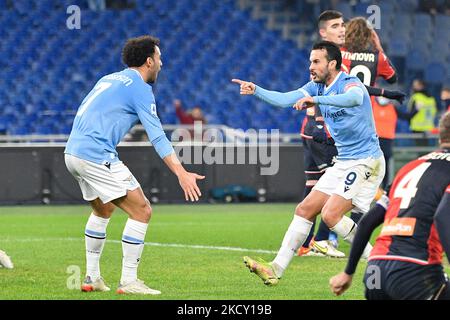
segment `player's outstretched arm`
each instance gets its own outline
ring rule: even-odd
[[[240,95],[254,95],[258,98],[272,105],[280,107],[292,107],[296,101],[305,96],[301,90],[296,90],[288,92],[269,91],[258,86],[251,82],[244,81],[239,79],[232,79],[232,82],[236,83],[240,85]]]
[[[384,217],[389,201],[387,196],[383,195],[374,207],[367,213],[363,217],[359,222],[357,230],[351,247],[350,254],[345,271],[335,276],[330,279],[330,288],[333,293],[340,296],[343,293],[350,287],[353,275],[356,269],[358,263],[366,246],[370,239],[372,232],[384,221]]]
[[[201,191],[197,185],[197,180],[202,180],[206,177],[197,174],[186,171],[177,157],[174,152],[162,159],[172,172],[178,177],[179,183],[185,194],[186,201],[198,201],[201,195]]]
[[[243,95],[253,95],[255,94],[256,86],[254,83],[238,79],[232,79],[231,81],[240,85],[240,94]]]
[[[315,105],[322,105],[320,104],[328,105],[332,105],[338,107],[353,107],[361,105],[363,101],[363,92],[361,88],[356,87],[352,87],[344,93],[336,95],[330,96],[323,96],[305,97],[299,100],[294,106],[295,109],[300,110],[311,107]]]

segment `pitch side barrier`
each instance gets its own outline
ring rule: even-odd
[[[303,172],[303,147],[298,134],[271,136],[244,133],[224,126],[204,126],[203,130],[213,128],[209,137],[209,141],[226,141],[220,142],[186,141],[174,142],[175,150],[187,169],[205,175],[206,179],[198,182],[203,194],[202,202],[210,201],[209,191],[215,188],[225,188],[229,186],[249,187],[258,192],[257,200],[276,202],[297,202],[301,199],[305,178]],[[83,203],[81,193],[75,181],[65,168],[63,151],[68,135],[29,135],[27,136],[0,136],[0,166],[1,170],[0,205],[13,204],[31,204],[48,203],[52,204]],[[136,126],[127,138],[136,141],[120,143],[118,150],[121,160],[129,167],[139,181],[146,195],[152,202],[169,203],[184,203],[183,195],[176,178],[166,167],[144,135],[145,131]],[[395,171],[405,163],[436,148],[437,142],[436,136],[431,135],[426,137],[412,134],[398,134],[394,149],[394,163],[391,167]],[[420,138],[427,139],[428,146],[417,147],[413,144]],[[169,137],[174,137],[172,129],[177,130],[181,126],[164,126]],[[397,146],[403,140],[407,146]],[[223,134],[214,135],[218,128]],[[191,126],[184,126],[190,131]]]
[[[299,201],[304,185],[302,145],[279,145],[276,155],[266,154],[260,153],[263,147],[253,144],[239,146],[226,144],[208,144],[200,142],[185,142],[173,147],[182,159],[186,169],[206,176],[206,179],[198,182],[203,194],[202,201],[209,202],[209,191],[214,188],[223,188],[229,186],[238,186],[249,187],[257,191],[259,201]],[[0,205],[31,204],[58,204],[83,203],[80,189],[65,167],[63,150],[66,142],[22,142],[0,143],[0,166],[1,170]],[[118,148],[120,159],[128,166],[140,183],[146,195],[151,202],[170,203],[184,203],[184,196],[177,179],[165,165],[149,142],[122,142]],[[276,169],[273,174],[265,175],[261,172],[271,166]],[[191,158],[187,163],[183,160]],[[202,161],[205,156],[208,161]]]

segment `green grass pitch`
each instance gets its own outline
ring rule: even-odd
[[[185,205],[153,205],[153,215],[146,238],[146,244],[139,269],[139,277],[151,287],[162,291],[161,296],[122,296],[115,293],[121,270],[121,235],[127,216],[120,209],[114,213],[107,231],[108,236],[101,262],[102,275],[113,291],[106,293],[83,293],[76,289],[69,289],[83,279],[85,270],[84,245],[84,228],[90,211],[88,206],[28,206],[0,207],[0,249],[5,250],[12,258],[15,266],[13,270],[0,269],[0,299],[161,299],[165,300],[192,299],[242,300],[249,299],[264,300],[287,299],[363,299],[362,275],[366,262],[361,261],[351,289],[341,297],[336,297],[330,292],[328,284],[329,278],[344,269],[346,260],[316,257],[295,257],[278,286],[268,288],[254,275],[249,273],[242,260],[243,255],[272,259],[278,249],[293,213],[296,204]],[[340,249],[348,254],[349,246],[341,241]]]

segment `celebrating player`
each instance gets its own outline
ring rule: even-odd
[[[370,256],[364,279],[366,299],[450,299],[450,287],[441,263],[443,249],[450,260],[450,112],[446,112],[441,119],[439,127],[441,149],[419,158],[407,164],[397,173],[389,193],[389,201],[374,207],[361,221],[352,246],[349,259],[345,271],[330,279],[331,290],[337,295],[344,293],[350,286],[360,256],[373,231],[385,221]]]
[[[322,212],[322,218],[330,229],[351,243],[357,228],[356,223],[343,214],[356,207],[363,212],[367,212],[385,173],[384,159],[376,136],[369,95],[360,80],[341,71],[342,58],[339,48],[331,42],[323,41],[313,45],[310,57],[310,72],[312,80],[300,89],[285,93],[269,91],[257,86],[253,83],[235,79],[240,85],[240,93],[244,95],[254,95],[269,103],[282,106],[295,106],[296,110],[318,106],[324,116],[324,120],[337,147],[338,155],[336,164],[327,170],[307,197],[297,206],[293,220],[290,225],[275,259],[270,263],[254,260],[249,257],[244,257],[244,261],[249,269],[254,272],[268,285],[275,285],[310,232],[312,222],[318,213]],[[365,256],[369,254],[371,247],[369,243],[365,249]]]
[[[84,199],[90,202],[93,211],[87,223],[85,232],[87,271],[81,290],[86,291],[110,291],[100,274],[99,262],[106,237],[106,229],[110,218],[116,206],[125,211],[129,216],[124,229],[122,239],[123,258],[122,263],[122,275],[117,293],[146,294],[161,294],[158,290],[151,289],[137,278],[137,270],[144,246],[144,241],[152,209],[138,182],[127,167],[119,160],[116,146],[130,129],[140,120],[145,128],[151,142],[160,156],[173,173],[177,175],[180,185],[184,192],[186,200],[197,201],[201,195],[196,180],[205,178],[185,170],[177,158],[172,147],[163,130],[157,114],[156,106],[151,84],[155,82],[162,65],[158,39],[148,36],[128,39],[122,53],[123,62],[129,67],[125,70],[107,75],[100,79],[79,107],[65,151],[66,167],[79,183]]]
[[[333,159],[338,154],[333,140],[327,130],[319,108],[308,108],[301,129],[301,134],[303,142],[305,173],[306,181],[303,196],[304,199],[311,191],[317,182],[327,169],[333,165]],[[318,19],[318,28],[320,37],[324,40],[330,41],[340,47],[344,46],[346,42],[346,29],[342,13],[334,10],[328,10],[321,13]],[[344,253],[334,248],[328,239],[330,232],[325,223],[321,220],[316,236],[313,239],[314,224],[307,239],[298,252],[299,255],[307,254],[312,251],[316,253],[333,257],[345,257]],[[378,96],[383,95],[390,98],[402,100],[405,95],[397,91],[391,91],[365,85],[368,91],[372,95]],[[362,67],[357,64],[352,64],[348,58],[345,62],[347,65],[342,64],[342,69],[346,72],[353,72],[358,76]],[[373,45],[379,52],[383,51],[378,37],[375,31],[371,29],[371,38]],[[356,224],[363,214],[355,207],[351,213],[351,218]],[[395,80],[395,70],[391,69],[390,79]],[[366,67],[374,68],[378,69],[378,63],[367,65]],[[350,38],[354,32],[356,28],[352,28]],[[236,78],[234,82],[241,83]],[[275,101],[274,105],[280,106]],[[354,72],[351,68],[355,68]]]

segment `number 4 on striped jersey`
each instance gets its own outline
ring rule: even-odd
[[[404,209],[408,208],[412,198],[414,198],[416,194],[417,190],[417,185],[421,177],[431,164],[430,162],[426,162],[421,164],[405,175],[400,181],[398,185],[395,189],[394,198],[401,198],[400,209]]]

